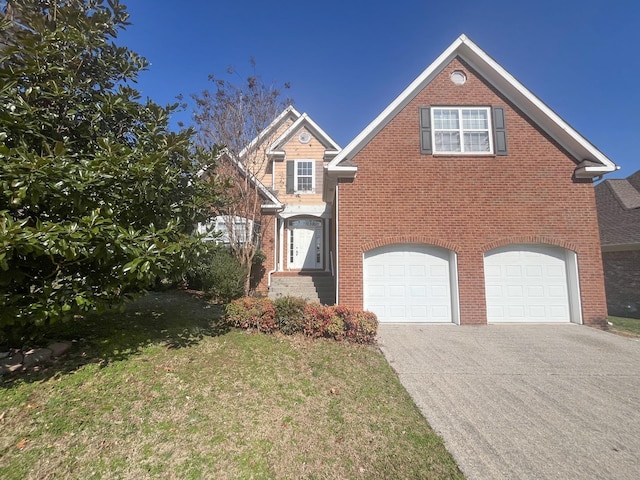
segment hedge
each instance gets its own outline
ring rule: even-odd
[[[273,301],[267,298],[242,297],[229,303],[226,308],[225,319],[230,325],[245,329],[254,329],[268,334],[277,331],[288,335],[300,333],[312,338],[330,338],[340,341],[344,340],[356,343],[370,344],[375,343],[378,324],[377,318],[374,313],[338,305],[330,306],[313,303],[308,304],[302,299],[295,297],[283,297]]]

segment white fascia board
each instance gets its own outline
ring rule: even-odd
[[[340,151],[340,146],[321,128],[305,113],[303,113],[279,138],[274,141],[267,151],[268,155],[277,155],[281,152],[284,145],[295,133],[297,131],[304,126],[309,130],[327,146],[327,145],[335,151]]]
[[[248,145],[239,153],[240,159],[245,155],[247,151],[251,149],[264,139],[265,135],[266,136],[284,120],[287,116],[292,115],[297,119],[302,115],[291,105],[290,105],[281,113],[263,130]]]
[[[612,161],[572,127],[500,65],[469,39],[465,37],[459,49],[459,55],[524,112],[574,156],[579,161],[586,159],[599,161],[605,169],[601,173],[607,173],[617,170],[616,164]]]
[[[283,208],[283,204],[279,202],[272,204],[263,204],[261,205],[261,209],[266,210],[279,210]]]
[[[234,163],[240,172],[244,175],[248,176],[249,180],[257,186],[260,191],[267,199],[271,201],[273,205],[281,206],[281,203],[269,189],[253,174],[247,171],[242,163],[236,160],[229,156],[230,160]]]
[[[326,168],[329,175],[332,176],[340,176],[340,174],[345,173],[347,174],[352,173],[355,175],[356,172],[357,174],[357,166],[331,166],[331,163],[324,168]],[[336,175],[331,175],[334,174]]]
[[[340,151],[341,147],[318,125],[305,113],[303,116],[304,117],[315,134],[325,140],[326,143],[330,146],[332,151]],[[326,150],[330,150],[328,147]]]
[[[336,166],[345,159],[356,154],[452,60],[458,55],[468,63],[535,122],[579,161],[586,159],[594,160],[602,164],[604,169],[602,173],[607,173],[617,170],[618,166],[568,124],[466,36],[462,34],[378,116],[351,142],[344,149],[329,165],[330,169]]]
[[[362,148],[401,110],[434,78],[439,71],[455,57],[456,51],[466,37],[463,35],[457,39],[391,103],[363,130],[355,137],[329,165],[331,170],[346,158],[354,155]]]
[[[579,167],[574,171],[576,178],[591,178],[609,173],[613,171],[609,167],[605,166],[586,166],[584,167]]]

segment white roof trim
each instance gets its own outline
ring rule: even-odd
[[[331,209],[330,205],[324,204],[319,205],[315,204],[314,205],[296,204],[287,204],[279,214],[279,218],[290,218],[295,216],[304,215],[325,218],[331,218]]]
[[[263,130],[239,153],[239,157],[243,157],[247,151],[252,148],[262,140],[265,136],[269,134],[271,130],[277,127],[284,119],[290,115],[294,117],[295,119],[299,119],[301,115],[291,104],[281,113]]]
[[[586,159],[602,163],[601,174],[618,170],[616,164],[600,151],[568,124],[467,37],[463,34],[459,37],[379,115],[351,142],[333,160],[328,166],[329,171],[335,170],[342,161],[355,155],[453,59],[458,55],[483,76],[506,97],[516,105],[570,153],[579,162]]]
[[[257,186],[259,191],[272,203],[270,204],[264,204],[260,206],[263,208],[282,208],[283,205],[269,189],[253,174],[247,171],[242,163],[233,158],[225,150],[220,154],[227,156],[231,162],[233,162],[240,172],[244,175],[248,176],[249,180]]]
[[[341,149],[339,145],[321,128],[309,117],[307,113],[303,113],[280,137],[273,142],[267,151],[267,154],[272,155],[281,155],[285,152],[282,149],[287,141],[303,126],[310,130],[318,138],[322,141],[325,146],[327,151],[334,151],[339,152]]]

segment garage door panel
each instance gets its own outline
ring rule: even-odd
[[[542,285],[535,285],[531,286],[527,286],[527,295],[530,297],[540,297],[540,298],[544,297],[544,286]]]
[[[447,306],[441,305],[443,306],[434,306],[432,310],[432,318],[437,319],[442,322],[451,322],[451,315],[450,310]]]
[[[431,296],[437,298],[448,298],[450,294],[449,291],[448,285],[441,285],[439,286],[433,286],[431,289]]]
[[[415,298],[421,297],[425,297],[427,296],[426,287],[423,285],[412,285],[410,288],[411,296]]]
[[[517,265],[507,265],[505,268],[506,272],[506,276],[511,277],[521,277],[522,275],[522,270],[521,266]]]
[[[529,277],[542,277],[543,275],[542,267],[538,265],[527,265],[526,268],[526,275]]]
[[[542,245],[512,245],[488,252],[485,256],[485,286],[488,322],[569,322],[570,318],[568,282],[565,249]]]
[[[427,307],[424,305],[415,305],[410,307],[411,312],[410,313],[411,316],[415,318],[426,318],[428,314]]]
[[[388,268],[388,275],[392,277],[404,277],[405,275],[405,267],[400,265],[390,265]]]
[[[519,285],[509,285],[507,288],[507,295],[510,297],[523,297],[524,295],[523,290],[523,286]]]
[[[427,271],[425,266],[421,265],[411,265],[409,271],[409,275],[413,277],[426,277],[427,275]]]
[[[404,244],[396,244],[365,252],[363,270],[364,294],[364,308],[375,313],[381,322],[451,322],[451,288],[450,283],[449,252],[444,249],[424,245]]]
[[[369,266],[369,275],[371,279],[378,278],[384,278],[385,274],[383,265],[380,265],[373,264]]]

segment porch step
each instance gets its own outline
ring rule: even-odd
[[[292,296],[302,298],[309,302],[317,302],[327,305],[333,305],[335,302],[335,289],[333,277],[328,275],[300,275],[296,276],[273,276],[271,280],[271,285],[268,296],[272,299],[276,299],[285,296]]]

